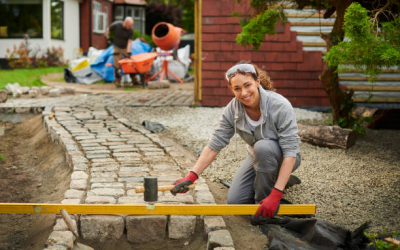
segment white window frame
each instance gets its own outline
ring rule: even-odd
[[[140,25],[140,31],[142,35],[144,34],[145,30],[145,12],[144,8],[139,7],[129,6],[130,10],[132,10],[132,14],[131,16],[136,24],[138,22]],[[139,16],[135,16],[135,11],[138,10],[139,12]],[[130,16],[128,14],[128,7],[126,10],[126,16]]]
[[[124,7],[122,6],[118,6],[114,7],[116,8],[114,19],[117,20],[123,20],[124,16]],[[117,10],[121,11],[118,14]]]
[[[96,33],[101,34],[105,32],[108,25],[106,22],[108,21],[108,17],[106,13],[102,12],[101,9],[102,6],[100,2],[94,1],[93,2],[93,32]],[[101,26],[102,23],[102,28]]]

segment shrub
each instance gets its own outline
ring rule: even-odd
[[[53,46],[51,48],[47,48],[43,53],[39,48],[31,49],[29,45],[29,37],[26,35],[23,42],[18,46],[14,45],[13,50],[7,49],[7,54],[5,57],[9,63],[10,67],[15,68],[38,68],[42,67],[63,66],[64,64],[63,54],[64,54],[63,48],[60,46],[57,48]]]

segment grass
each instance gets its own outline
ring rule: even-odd
[[[6,161],[6,160],[5,156],[1,155],[0,156],[0,162],[5,163]]]
[[[27,69],[2,70],[0,70],[0,89],[4,89],[5,86],[9,83],[14,83],[18,82],[22,86],[26,86],[30,87],[35,86],[47,86],[40,80],[40,76],[52,73],[58,73],[63,72],[63,67],[51,67],[49,68]]]

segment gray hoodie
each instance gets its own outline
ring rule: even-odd
[[[286,98],[279,94],[271,91],[265,90],[260,85],[258,89],[260,94],[260,105],[262,120],[261,125],[255,127],[254,136],[246,124],[245,117],[245,110],[244,106],[237,98],[233,98],[231,102],[227,105],[213,134],[208,144],[210,148],[219,153],[221,149],[227,145],[234,134],[238,133],[243,140],[249,145],[252,146],[259,140],[265,139],[276,140],[282,149],[283,157],[295,157],[299,150],[300,139],[298,135],[298,129],[294,111],[290,103]]]

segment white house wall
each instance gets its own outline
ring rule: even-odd
[[[79,0],[64,0],[64,40],[51,39],[50,6],[50,0],[43,0],[43,38],[39,39],[29,39],[29,46],[34,49],[35,48],[40,48],[44,50],[49,47],[54,46],[61,46],[64,50],[64,59],[69,60],[76,58],[80,46],[79,7]],[[22,37],[21,39],[0,39],[0,58],[5,58],[7,48],[12,49],[14,45],[19,45],[23,41]]]

